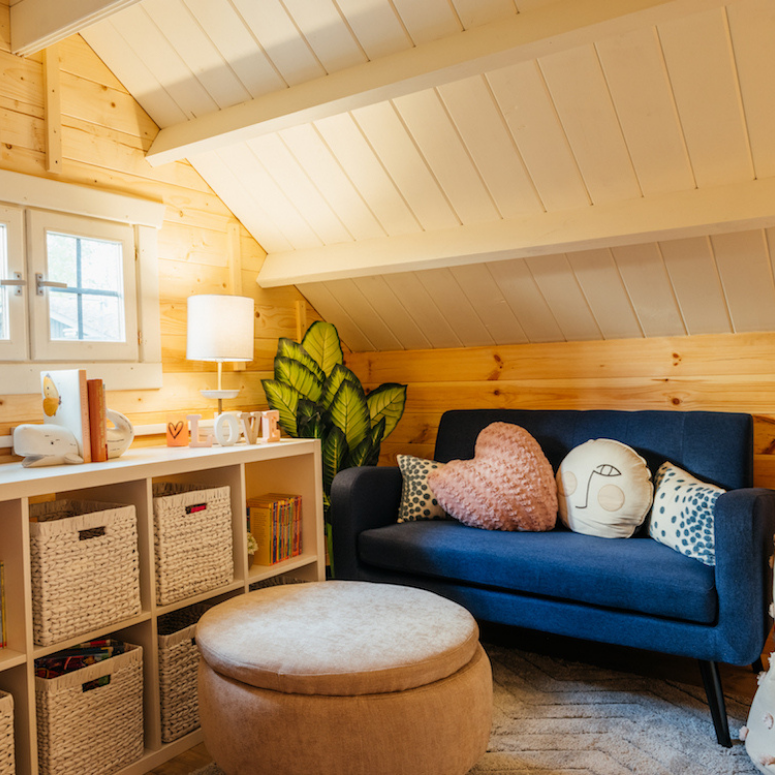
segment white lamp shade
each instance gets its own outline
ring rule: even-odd
[[[203,361],[252,361],[254,341],[254,302],[252,298],[230,295],[198,295],[189,297],[187,301],[187,359]]]

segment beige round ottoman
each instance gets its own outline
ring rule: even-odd
[[[469,613],[459,605],[426,591],[394,585],[339,581],[274,586],[230,599],[207,612],[198,623],[196,638],[202,654],[199,670],[199,698],[201,723],[208,752],[228,775],[464,775],[486,751],[490,732],[492,711],[492,684],[490,663],[478,640],[478,627]]]

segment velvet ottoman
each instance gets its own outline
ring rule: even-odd
[[[478,640],[478,626],[469,613],[457,604],[422,589],[362,582],[330,581],[270,587],[234,598],[211,609],[199,621],[196,637],[202,656],[199,669],[200,718],[207,749],[227,775],[399,775],[463,775],[479,760],[488,745],[492,716],[492,681],[489,661]]]

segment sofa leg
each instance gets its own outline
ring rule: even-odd
[[[728,748],[732,747],[728,722],[718,666],[715,661],[698,660],[701,674],[709,705],[718,743],[723,746]]]

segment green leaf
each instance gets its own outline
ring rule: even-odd
[[[374,452],[376,444],[376,453],[378,458],[381,441],[385,426],[385,419],[381,417],[374,429],[371,429],[365,439],[354,449],[350,452],[345,467],[349,467],[373,465],[370,461],[374,459]]]
[[[371,430],[370,434],[372,445],[372,451],[370,456],[364,465],[370,465],[375,466],[378,464],[381,446],[381,442],[383,439],[386,425],[386,421],[383,416]]]
[[[277,356],[287,357],[300,363],[314,373],[316,377],[321,383],[325,380],[326,376],[312,356],[298,343],[282,336],[278,341]]]
[[[336,328],[333,324],[321,321],[315,321],[308,329],[301,343],[306,352],[311,356],[327,376],[330,375],[335,365],[343,363],[343,355],[339,336]]]
[[[298,402],[297,415],[297,429],[299,438],[323,438],[324,426],[321,407],[317,404],[302,397]]]
[[[294,388],[304,397],[314,402],[319,401],[323,388],[323,382],[317,378],[316,374],[299,362],[285,356],[277,355],[274,360],[274,374],[276,380],[287,384]]]
[[[386,421],[384,438],[390,435],[398,423],[404,411],[406,399],[407,386],[394,383],[386,383],[381,385],[368,395],[367,401],[373,427],[383,416]]]
[[[331,484],[335,476],[342,467],[348,451],[348,446],[343,431],[336,426],[332,426],[322,443],[322,474],[324,493],[330,494]]]
[[[359,386],[360,386],[360,380],[352,371],[342,364],[337,364],[327,378],[323,386],[322,394],[319,400],[324,409],[329,409],[334,397],[339,389],[343,381],[348,380]]]
[[[371,428],[371,422],[368,407],[363,387],[345,378],[337,391],[327,413],[327,420],[332,423],[343,431],[349,448],[354,449],[366,438]]]
[[[296,420],[297,408],[300,395],[292,386],[276,380],[262,380],[262,386],[265,392],[270,408],[278,411],[280,416],[279,423],[281,428],[289,435],[293,437],[297,437],[297,425]]]

